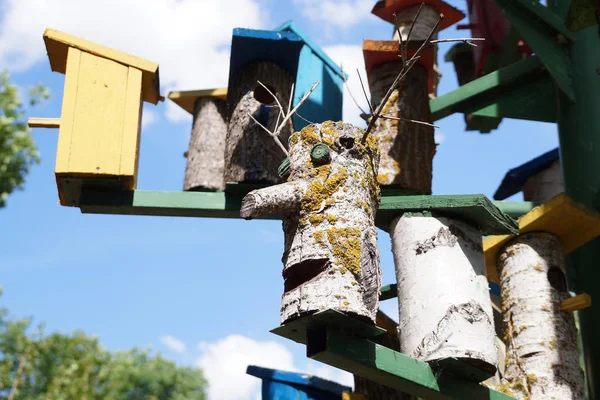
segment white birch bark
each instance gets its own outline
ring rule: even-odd
[[[246,218],[256,217],[265,213],[282,213],[285,249],[283,257],[284,294],[282,298],[281,319],[282,324],[299,317],[328,309],[334,309],[358,316],[375,322],[381,282],[381,276],[374,218],[380,200],[379,187],[376,180],[378,153],[375,142],[370,138],[365,145],[361,143],[363,131],[349,124],[328,121],[321,124],[312,124],[293,134],[290,140],[290,176],[287,183],[250,192],[243,200],[242,216]],[[327,145],[329,149],[328,161],[315,162],[310,153],[315,145]]]
[[[523,187],[523,195],[525,201],[531,201],[543,203],[548,201],[560,193],[564,192],[564,184],[560,161],[556,160],[546,169],[528,178]]]
[[[435,7],[430,5],[424,5],[417,19],[411,32],[410,41],[423,41],[428,38],[429,34],[439,18],[439,13]],[[403,39],[407,41],[408,33],[419,9],[420,5],[416,5],[398,11],[396,14],[399,24],[399,29]],[[398,40],[398,32],[394,27],[393,40]],[[431,38],[432,39],[437,39],[437,29]]]
[[[216,99],[201,98],[196,101],[192,133],[190,139],[184,182],[184,191],[211,190],[223,190],[225,185],[223,176],[224,170],[224,162],[225,140],[227,132],[226,110],[227,106],[225,101]]]
[[[498,258],[504,318],[505,342],[507,346],[506,370],[503,383],[498,389],[521,399],[534,400],[543,399],[578,400],[584,398],[584,376],[579,364],[579,357],[576,337],[577,333],[572,313],[561,311],[561,304],[568,296],[563,251],[559,239],[551,234],[543,233],[530,233],[516,237],[503,248]]]
[[[391,223],[392,246],[397,276],[399,312],[399,339],[402,353],[424,361],[431,361],[451,357],[458,358],[490,372],[495,372],[498,364],[492,309],[485,269],[481,232],[466,223],[448,218],[420,216],[406,214]]]

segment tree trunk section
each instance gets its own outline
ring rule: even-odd
[[[560,193],[564,192],[564,184],[560,161],[556,160],[546,169],[528,178],[523,187],[523,192],[524,200],[543,203],[548,201]]]
[[[281,162],[286,156],[278,146],[272,137],[250,118],[249,114],[272,132],[275,132],[277,124],[283,117],[273,98],[258,82],[262,82],[274,93],[283,107],[287,108],[291,94],[291,87],[294,81],[290,73],[275,64],[268,62],[258,62],[249,65],[240,70],[229,90],[229,126],[227,134],[225,150],[225,182],[236,182],[276,184],[282,181],[277,171]],[[290,119],[279,135],[280,141],[286,145],[293,130],[292,119]]]
[[[303,316],[328,309],[333,309],[374,322],[378,311],[381,276],[374,218],[380,199],[379,185],[376,180],[378,157],[376,143],[370,138],[365,145],[361,141],[363,131],[349,124],[328,121],[321,124],[312,124],[291,136],[290,143],[290,176],[287,183],[251,192],[243,199],[242,216],[248,218],[279,212],[283,213],[284,249],[283,261],[284,293],[282,298],[281,317],[282,324]],[[315,157],[317,147],[321,150],[328,149],[327,156]]]
[[[215,191],[224,189],[224,161],[225,141],[227,133],[226,110],[226,102],[222,100],[206,98],[199,98],[195,105],[194,118],[187,159],[184,181],[184,191]]]
[[[389,185],[403,189],[416,190],[431,194],[432,174],[432,165],[436,147],[433,127],[406,121],[401,121],[379,118],[376,123],[371,135],[378,141],[381,156],[379,167],[378,180],[381,185]],[[400,84],[393,92],[384,108],[383,113],[393,117],[404,118],[432,123],[431,117],[428,93],[428,74],[426,68],[417,63]],[[394,62],[380,65],[371,72],[370,83],[372,103],[378,105],[390,86],[401,70],[401,62]]]
[[[498,363],[492,309],[485,269],[481,232],[466,223],[448,218],[405,214],[391,223],[392,245],[397,277],[399,310],[399,337],[401,352],[423,361],[433,361],[451,357],[460,359],[490,373],[495,373]]]
[[[509,393],[518,399],[537,400],[545,399],[578,400],[584,398],[584,376],[579,364],[576,327],[572,313],[561,311],[561,302],[569,297],[562,246],[558,238],[548,233],[530,233],[516,237],[503,248],[499,255],[500,280],[504,320],[505,342],[507,346],[506,373],[499,390]]]

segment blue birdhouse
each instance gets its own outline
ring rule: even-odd
[[[289,372],[259,367],[250,365],[247,369],[247,374],[260,378],[262,381],[262,400],[341,400],[344,392],[351,392],[351,388],[343,385],[306,374]]]

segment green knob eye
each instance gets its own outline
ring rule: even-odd
[[[331,160],[330,150],[328,146],[324,144],[316,144],[312,149],[310,154],[312,160],[315,165],[321,165],[329,163]]]

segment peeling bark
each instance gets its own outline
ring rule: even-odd
[[[282,182],[277,170],[285,156],[272,137],[251,119],[248,113],[271,131],[275,131],[280,111],[271,95],[258,84],[258,80],[272,90],[283,107],[287,107],[291,93],[291,86],[294,81],[289,72],[270,62],[258,62],[247,66],[238,72],[235,81],[229,89],[229,126],[227,134],[225,149],[225,162],[224,173],[226,182],[267,183],[273,184]],[[293,129],[291,118],[279,135],[280,141],[286,145]],[[284,118],[282,114],[280,121]]]
[[[282,300],[281,323],[322,310],[334,309],[375,322],[381,283],[381,276],[374,218],[380,199],[379,187],[376,180],[378,153],[375,142],[370,138],[365,145],[361,143],[362,130],[349,124],[328,121],[321,124],[312,124],[297,132],[290,138],[290,176],[287,183],[250,192],[243,200],[242,217],[254,217],[268,213],[282,213],[285,249],[283,255],[285,290]],[[329,148],[330,157],[323,157],[323,144]],[[312,151],[319,145],[318,152]]]
[[[518,236],[506,245],[499,254],[498,263],[500,270],[500,277],[505,339],[507,346],[506,373],[502,385],[497,388],[519,399],[535,400],[550,399],[571,400],[584,398],[584,376],[579,364],[579,356],[577,344],[577,334],[573,314],[560,309],[562,301],[569,297],[566,278],[562,245],[557,237],[546,233],[531,233]]]
[[[375,124],[372,135],[378,142],[381,154],[378,177],[379,183],[383,185],[392,185],[403,189],[418,190],[431,194],[432,170],[433,159],[436,149],[433,127],[406,121],[401,121],[379,118]],[[393,117],[406,118],[419,121],[432,122],[429,104],[428,89],[428,74],[426,68],[417,63],[411,70],[406,77],[394,91],[383,109],[383,113]],[[401,69],[401,62],[394,62],[380,65],[372,71],[370,77],[371,97],[374,105],[379,103]]]
[[[402,353],[424,361],[433,361],[454,356],[489,372],[495,372],[498,364],[493,315],[485,269],[480,232],[466,223],[448,218],[405,215],[394,220],[391,225],[392,244],[398,284],[399,322],[399,340]]]
[[[225,141],[227,133],[226,110],[226,102],[222,100],[205,98],[199,98],[195,106],[194,118],[188,153],[184,182],[184,191],[205,191],[224,190],[224,182],[223,178]]]

